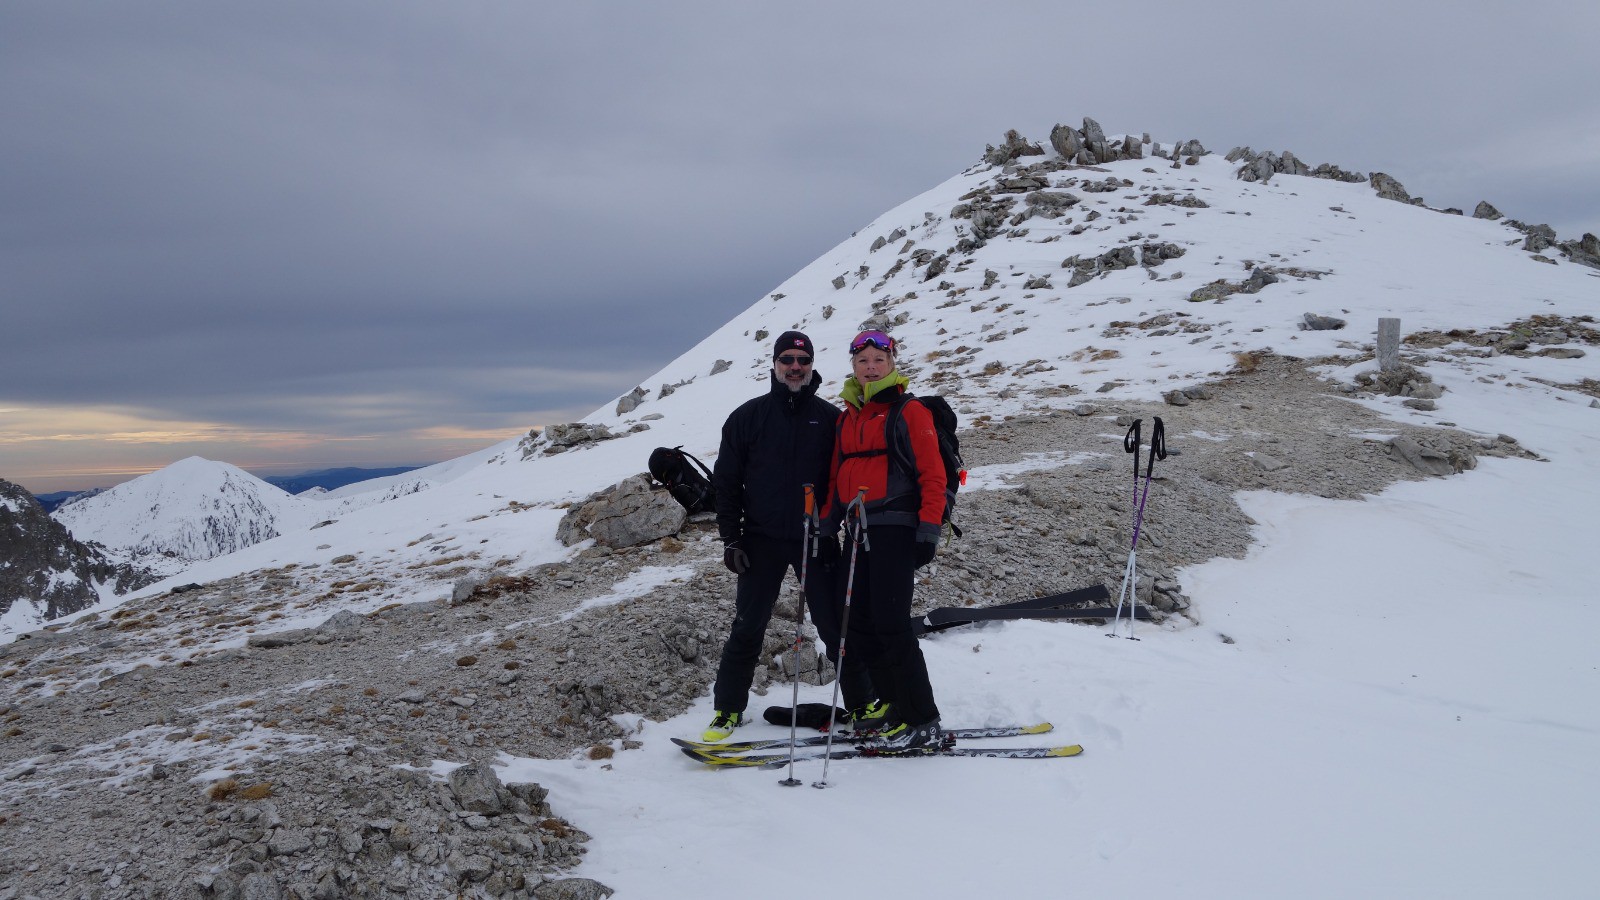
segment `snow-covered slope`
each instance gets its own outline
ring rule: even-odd
[[[80,540],[92,540],[139,560],[155,561],[165,558],[183,564],[224,555],[306,526],[313,522],[313,501],[300,500],[230,464],[190,457],[101,493],[62,506],[53,515]]]
[[[624,436],[550,456],[524,437],[458,459],[330,492],[304,521],[332,524],[284,536],[193,567],[182,579],[205,580],[268,567],[359,553],[399,573],[424,557],[420,536],[446,528],[479,559],[527,567],[566,553],[550,539],[556,516],[523,516],[529,508],[550,510],[643,470],[651,447],[680,444],[709,462],[725,412],[765,388],[772,337],[786,328],[803,328],[815,339],[826,396],[835,393],[847,373],[846,342],[864,324],[885,324],[903,342],[915,389],[951,396],[965,424],[1075,405],[1084,394],[1107,400],[1148,400],[1228,371],[1242,354],[1265,349],[1302,357],[1347,354],[1371,342],[1379,317],[1400,317],[1404,332],[1504,327],[1533,315],[1576,316],[1594,313],[1600,270],[1524,250],[1526,235],[1510,223],[1449,214],[1381,197],[1367,184],[1281,174],[1262,184],[1238,179],[1239,166],[1214,153],[1178,161],[1151,155],[1160,144],[1144,143],[1144,158],[1072,167],[1051,151],[1004,166],[979,164],[876,218],[672,361],[644,385],[644,401],[622,414],[610,402],[584,419]],[[112,546],[144,543],[143,510],[156,508],[153,497],[116,506],[129,512],[89,533]],[[1586,362],[1537,357],[1526,362],[1530,376],[1575,385]],[[183,528],[187,538],[159,540],[161,547],[224,546],[200,539],[212,527]],[[1343,330],[1303,330],[1307,313],[1347,321]],[[1278,279],[1253,293],[1239,292],[1256,272]],[[1224,282],[1222,298],[1191,302],[1192,293]],[[373,601],[426,600],[401,587]],[[1060,214],[1017,219],[1036,207]],[[1430,420],[1392,401],[1398,414]],[[975,212],[995,213],[985,229]],[[963,251],[982,231],[983,245]],[[1091,277],[1073,286],[1076,271]]]

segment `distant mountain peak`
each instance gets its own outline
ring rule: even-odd
[[[303,501],[231,464],[193,455],[91,497],[80,499],[57,510],[56,518],[81,539],[93,540],[134,557],[164,557],[193,562],[227,554],[309,524],[311,516]]]

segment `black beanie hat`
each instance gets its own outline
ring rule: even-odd
[[[802,332],[794,330],[789,330],[780,335],[774,345],[773,356],[775,360],[785,352],[791,350],[799,350],[809,356],[815,357],[812,340]]]

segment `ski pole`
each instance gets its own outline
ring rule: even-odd
[[[1133,469],[1131,507],[1136,510],[1138,504],[1139,484],[1140,450],[1142,419],[1135,419],[1125,435],[1123,445],[1125,451],[1133,456]],[[1115,637],[1119,628],[1124,603],[1129,587],[1130,573],[1133,562],[1131,554],[1124,568],[1124,577],[1119,594],[1113,626],[1107,637]]]
[[[1164,442],[1164,423],[1160,417],[1155,417],[1150,442],[1150,453],[1147,461],[1143,492],[1137,502],[1131,547],[1112,631],[1110,636],[1115,636],[1125,598],[1129,607],[1129,620],[1128,639],[1137,640],[1132,634],[1136,613],[1136,599],[1133,595],[1136,579],[1136,553],[1155,463],[1159,459],[1164,460],[1168,456]],[[1130,430],[1130,435],[1136,435],[1136,430]]]
[[[779,783],[784,786],[799,786],[802,782],[794,777],[798,718],[798,689],[800,680],[799,657],[807,596],[808,559],[816,554],[819,537],[816,521],[814,486],[808,483],[803,486],[803,533],[802,554],[799,573],[800,583],[800,595],[795,618],[795,631],[791,649],[791,663],[793,670],[793,690],[791,706],[791,722],[790,753],[788,777]]]
[[[821,780],[812,783],[813,788],[828,788],[827,777],[835,728],[835,719],[843,669],[846,659],[848,627],[853,591],[853,584],[859,552],[863,549],[871,551],[866,531],[865,498],[869,488],[861,486],[858,494],[846,508],[846,532],[852,542],[851,556],[847,576],[843,610],[841,617],[839,645],[832,701],[830,703],[829,724],[824,756],[824,765]]]

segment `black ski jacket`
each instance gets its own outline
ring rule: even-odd
[[[828,496],[828,477],[839,409],[816,394],[822,380],[815,372],[809,384],[795,393],[771,374],[769,393],[742,404],[730,414],[723,427],[720,450],[713,469],[719,535],[725,543],[737,541],[747,533],[795,541],[802,539],[803,484],[813,484],[819,506]]]

